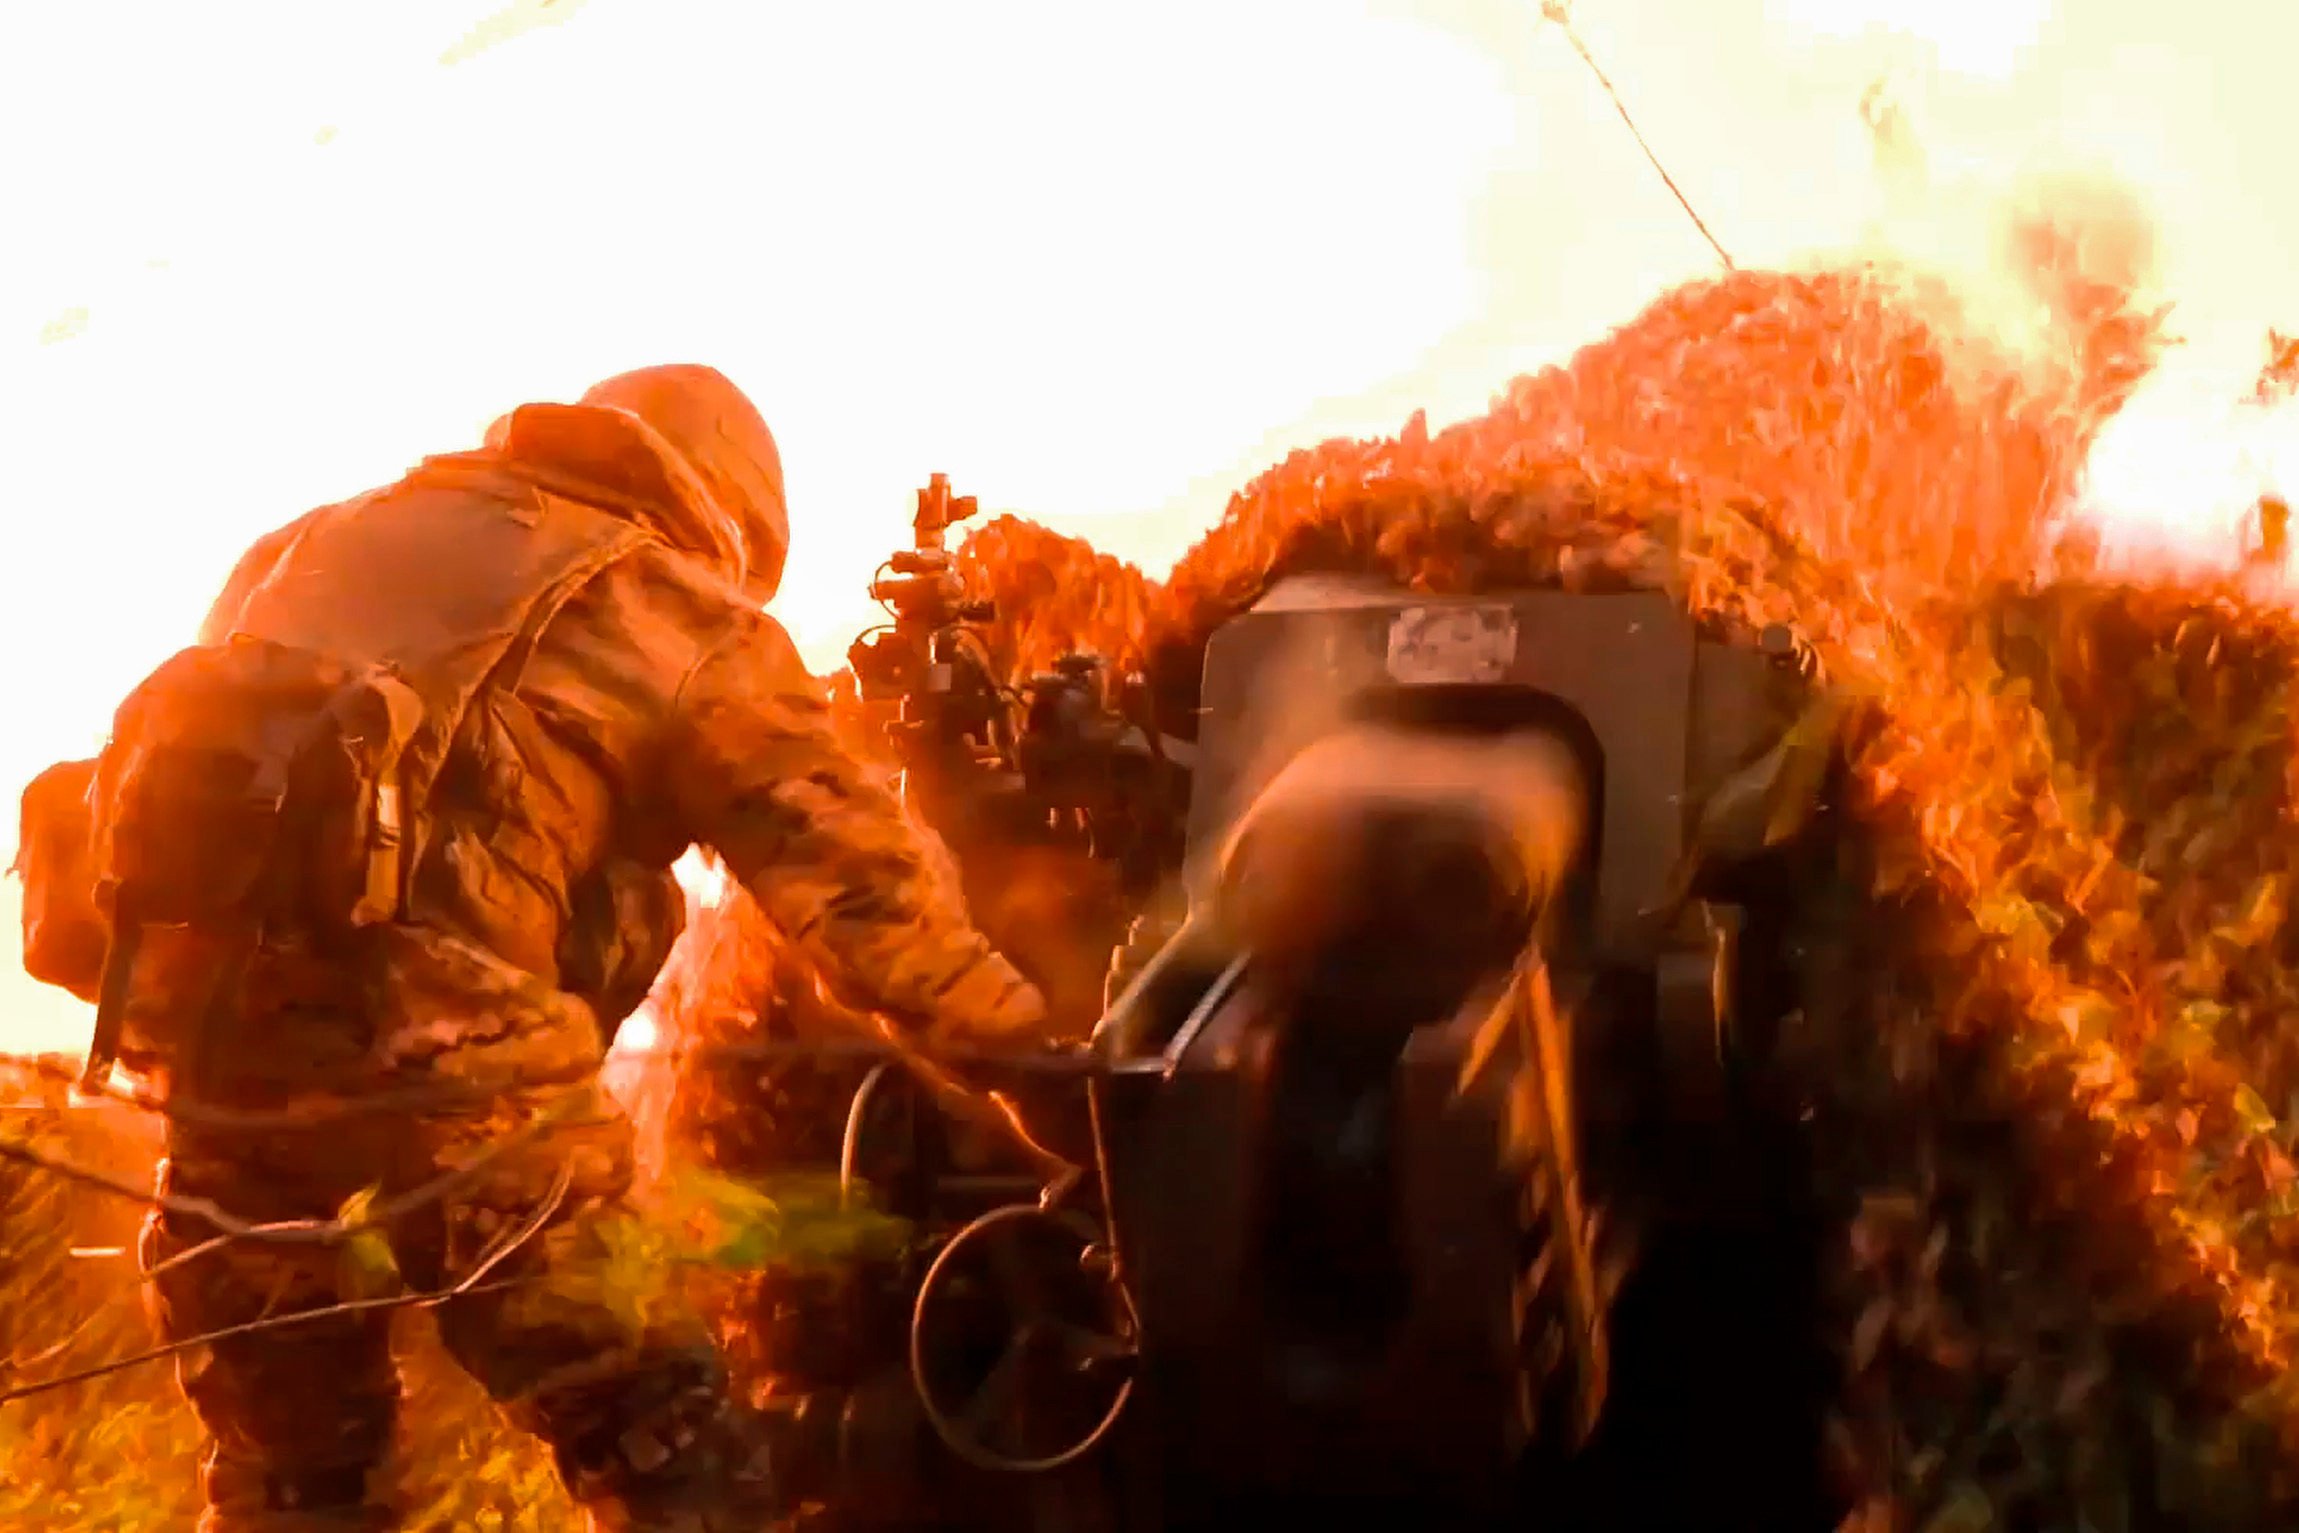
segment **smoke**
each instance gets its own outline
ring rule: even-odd
[[[2258,358],[2190,347],[2180,333],[2181,308],[2167,280],[2162,223],[2153,201],[2137,182],[2096,165],[2049,159],[2009,168],[1943,151],[1930,137],[1906,74],[1879,75],[1859,104],[1873,155],[1875,207],[1851,255],[1899,280],[1900,293],[1945,338],[1963,338],[1943,349],[1951,380],[1968,393],[2010,364],[2032,398],[2067,398],[2070,384],[2089,379],[2070,407],[2094,415],[2091,445],[2077,477],[2071,518],[2091,532],[2110,564],[2130,570],[2200,574],[2232,570],[2256,545],[2254,512],[2262,496],[2299,492],[2299,400],[2266,384]]]
[[[2299,495],[2299,398],[2247,395],[2243,370],[2209,354],[2174,354],[2103,431],[2090,456],[2081,504],[2083,513],[2106,534],[2109,553],[2121,563],[2200,572],[2231,567],[2255,547],[2255,511],[2262,497]]]
[[[2275,359],[2232,344],[2190,260],[2184,285],[2174,280],[2166,221],[2167,189],[2125,155],[2120,170],[2058,150],[2024,150],[2010,136],[1958,144],[1926,118],[1926,93],[1937,75],[1903,60],[1879,73],[1859,103],[1873,167],[1873,206],[1853,253],[1857,259],[1910,276],[1905,293],[1942,332],[1985,342],[1948,349],[1951,376],[1967,384],[2006,357],[2047,398],[2073,378],[2105,375],[2107,389],[2076,406],[2098,412],[2092,443],[2078,475],[2073,511],[2114,566],[2191,575],[2227,571],[2255,547],[2254,514],[2261,496],[2299,492],[2299,402],[2266,386],[2259,369]],[[2120,307],[2152,316],[2156,328],[2101,331],[2097,320]],[[2128,349],[2121,365],[2100,366],[2102,345]],[[2209,331],[2202,346],[2185,333],[2195,318]],[[2161,101],[2134,101],[2135,113],[2161,107]]]

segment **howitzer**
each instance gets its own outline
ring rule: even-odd
[[[1145,1423],[1166,1446],[1171,1518],[1192,1525],[1332,1500],[1432,1515],[1504,1514],[1523,1452],[1543,1430],[1585,1437],[1605,1390],[1605,1340],[1579,1184],[1567,1037],[1549,989],[1545,942],[1563,942],[1565,886],[1588,850],[1593,785],[1568,744],[1534,726],[1482,739],[1444,739],[1371,721],[1341,726],[1301,749],[1257,792],[1229,835],[1191,925],[1138,976],[1105,1025],[1102,1142],[1117,1262],[1141,1321]]]
[[[1208,645],[1190,825],[1192,912],[1115,1004],[1098,1043],[1109,1062],[1101,1142],[1117,1262],[1141,1321],[1143,1426],[1167,1446],[1165,1484],[1198,1504],[1182,1521],[1302,1501],[1305,1490],[1471,1520],[1508,1515],[1529,1453],[1585,1442],[1609,1391],[1608,1303],[1588,1187],[1618,1188],[1618,1154],[1593,1156],[1583,1086],[1606,1055],[1643,1052],[1679,1120],[1711,1111],[1728,1093],[1734,969],[1729,913],[1682,898],[1697,839],[1691,807],[1772,743],[1798,679],[1762,648],[1704,642],[1666,596],[1534,592],[1434,602],[1372,583],[1304,578],[1282,584]]]
[[[1214,634],[1206,651],[1178,911],[1145,918],[1086,1061],[1009,1089],[1076,1173],[1044,1180],[1037,1156],[953,1150],[925,1097],[883,1074],[855,1104],[846,1157],[936,1232],[909,1275],[907,1393],[879,1385],[880,1442],[931,1443],[896,1522],[939,1504],[947,1527],[1164,1528],[1231,1526],[1261,1514],[1377,1506],[1432,1527],[1517,1525],[1568,1505],[1622,1526],[1676,1487],[1727,1526],[1802,1526],[1777,1500],[1735,1522],[1729,1477],[1777,1497],[1802,1474],[1818,1428],[1732,1377],[1754,1425],[1669,1426],[1650,1401],[1697,1387],[1698,1348],[1658,1352],[1648,1336],[1707,1287],[1729,1326],[1764,1337],[1767,1310],[1743,1304],[1705,1231],[1764,1248],[1778,1167],[1739,1153],[1748,1079],[1778,1021],[1802,1004],[1775,984],[1780,930],[1745,872],[1796,837],[1775,793],[1806,679],[1784,633],[1752,646],[1704,639],[1667,596],[1539,591],[1437,600],[1366,582],[1295,578]],[[1640,1311],[1609,1274],[1605,1221],[1646,1237],[1638,1273],[1677,1267]],[[1797,1253],[1762,1250],[1757,1266],[1792,1291]],[[902,1457],[850,1434],[848,1465]]]

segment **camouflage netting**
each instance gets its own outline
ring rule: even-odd
[[[1073,541],[1007,518],[967,542],[965,561],[1014,614],[993,644],[1018,669],[1078,646],[1187,675],[1211,630],[1288,569],[1372,569],[1439,592],[1536,579],[1578,588],[1663,587],[1716,631],[1787,621],[1812,642],[1830,685],[1866,703],[1853,744],[1861,903],[1832,917],[1864,976],[1856,1009],[1804,1048],[1829,1195],[1843,1215],[1825,1319],[1845,1365],[1834,1455],[1867,1527],[2290,1526],[2299,1401],[2284,1378],[2292,1325],[2292,1121],[2289,783],[2298,760],[2286,704],[2299,623],[2235,590],[2100,581],[2063,521],[2090,440],[2156,360],[2161,323],[2081,232],[2038,220],[2017,231],[2045,326],[2015,355],[1971,338],[1948,291],[1895,273],[1741,274],[1679,290],[1566,365],[1516,382],[1488,415],[1432,435],[1417,418],[1394,440],[1332,443],[1294,456],[1249,486],[1161,586]],[[755,952],[736,943],[725,963],[762,980]]]

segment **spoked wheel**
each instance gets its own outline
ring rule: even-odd
[[[1016,1204],[984,1215],[955,1236],[928,1269],[913,1312],[910,1359],[913,1380],[928,1424],[955,1456],[979,1469],[1005,1473],[1045,1473],[1065,1467],[1095,1449],[1115,1427],[1132,1395],[1136,1319],[1091,1221],[1069,1212]]]

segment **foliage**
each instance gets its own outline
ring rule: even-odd
[[[606,1299],[630,1318],[669,1324],[685,1305],[767,1268],[806,1269],[899,1244],[904,1229],[866,1204],[844,1205],[834,1178],[802,1176],[749,1183],[689,1166],[671,1166],[655,1179],[634,1210],[592,1219],[588,1258],[552,1275],[559,1292]],[[147,1365],[0,1407],[0,1526],[72,1533],[177,1533],[196,1519],[198,1433],[164,1365]],[[71,1255],[90,1222],[123,1225],[136,1211],[46,1172],[0,1162],[0,1342],[15,1365],[0,1376],[0,1389],[135,1353],[153,1342],[122,1252],[95,1259]],[[568,1527],[577,1520],[546,1451],[506,1425],[478,1387],[449,1362],[427,1314],[404,1314],[395,1341],[406,1391],[396,1461],[386,1470],[413,1533],[503,1533]],[[92,1137],[46,1084],[0,1065],[0,1102],[15,1098],[0,1131],[30,1137],[44,1149],[86,1163]],[[380,1229],[361,1228],[340,1248],[348,1285],[363,1293],[397,1292],[400,1281]],[[355,1227],[374,1194],[353,1198],[338,1214]]]
[[[568,1300],[603,1305],[632,1327],[655,1327],[670,1317],[694,1314],[733,1279],[770,1269],[800,1274],[850,1261],[894,1255],[908,1236],[903,1224],[870,1208],[865,1200],[843,1201],[835,1175],[792,1174],[749,1183],[685,1163],[670,1168],[636,1209],[576,1221],[584,1228],[586,1259],[556,1270],[538,1292],[512,1294],[512,1304]]]

